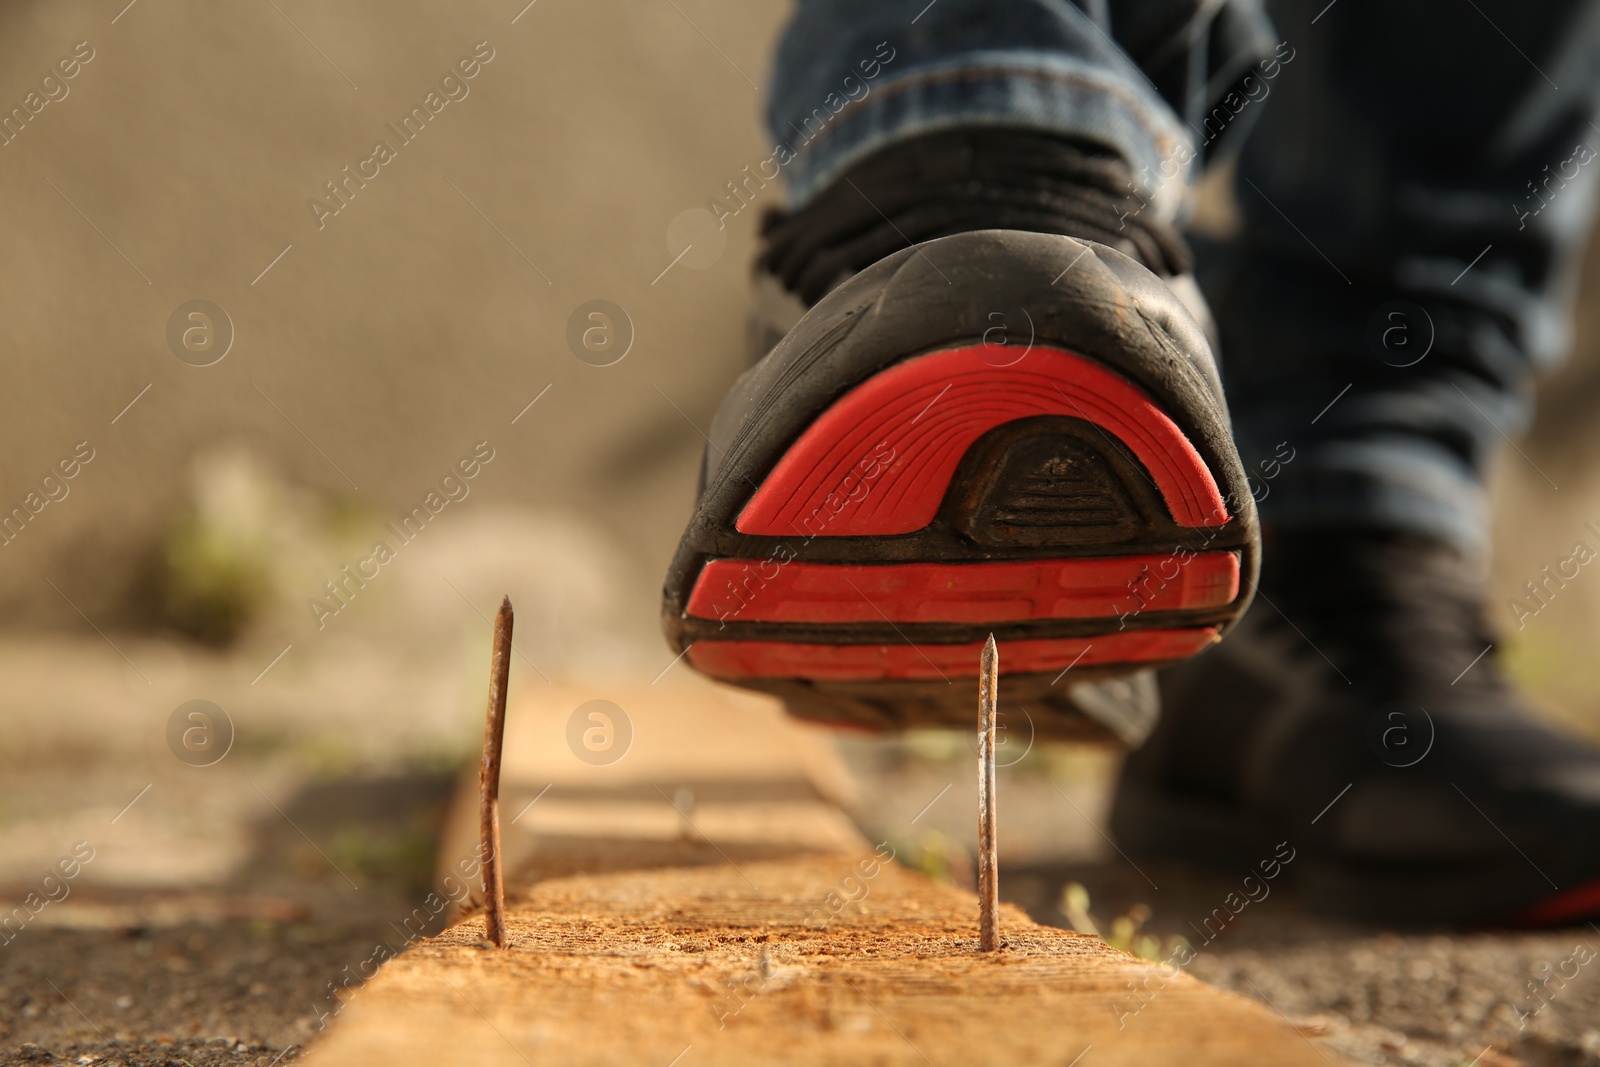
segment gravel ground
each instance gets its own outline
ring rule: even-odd
[[[1118,859],[1112,862],[1020,866],[1002,872],[1002,891],[1040,921],[1082,928],[1062,910],[1062,889],[1072,882],[1084,887],[1100,932],[1114,938],[1113,923],[1147,916],[1130,946],[1155,958],[1165,958],[1181,937],[1198,953],[1186,970],[1199,978],[1270,1004],[1309,1036],[1357,1062],[1422,1067],[1511,1067],[1571,1067],[1600,1063],[1600,932],[1591,927],[1523,933],[1397,932],[1311,914],[1300,904],[1293,886],[1282,885],[1258,904],[1251,904],[1209,944],[1196,926],[1235,886],[1229,879],[1184,865],[1141,862],[1137,869]]]
[[[210,886],[83,884],[46,906],[0,948],[0,1063],[119,1063],[141,1066],[291,1063],[338,1008],[328,986],[359,966],[380,942],[403,945],[401,923],[423,899],[433,866],[434,845],[455,776],[452,770],[306,780],[286,789],[287,770],[256,766],[237,778],[266,781],[280,800],[229,828],[248,847],[229,875]],[[180,874],[196,865],[161,861],[161,856],[205,846],[217,821],[202,822],[203,836],[184,833],[188,814],[197,807],[246,812],[245,781],[217,778],[166,785],[164,803],[151,803],[147,819],[118,821],[128,840],[102,840],[95,860],[137,871],[125,853],[147,852],[151,866]],[[34,885],[0,886],[0,899],[19,902]],[[11,776],[12,786],[38,774]]]
[[[349,962],[363,958],[383,931],[381,924],[295,923],[237,920],[211,925],[187,923],[148,929],[29,931],[0,971],[0,992],[8,1022],[0,1023],[5,1063],[132,1063],[142,1065],[261,1065],[292,1062],[316,1031],[314,1006],[324,1002],[326,982]]]

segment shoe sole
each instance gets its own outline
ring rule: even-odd
[[[975,677],[980,647],[994,633],[1009,697],[1058,705],[1062,675],[1093,681],[1182,660],[1212,644],[1247,606],[1258,554],[1255,516],[1199,330],[1155,277],[1115,251],[1061,237],[989,231],[941,239],[889,258],[832,293],[734,388],[714,427],[706,488],[668,576],[663,616],[668,638],[696,669],[717,679],[782,695],[797,715],[859,725],[970,724],[972,692],[958,682]],[[984,308],[1001,308],[1030,325],[1028,345],[994,342],[994,315]],[[1034,724],[1046,736],[1078,733],[1066,713],[1044,711]],[[1075,264],[1079,277],[1052,288]]]

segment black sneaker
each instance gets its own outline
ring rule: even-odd
[[[1170,287],[1187,261],[1182,241],[1139,211],[1125,167],[1113,157],[1044,136],[995,131],[939,134],[895,145],[855,168],[802,212],[769,226],[763,265],[810,307],[776,347],[737,382],[714,419],[698,503],[665,581],[663,622],[669,640],[695,668],[717,679],[779,695],[798,717],[880,728],[973,723],[979,649],[991,631],[998,640],[1006,704],[1026,710],[1038,736],[1142,736],[1154,720],[1153,688],[1127,680],[1141,669],[1179,661],[1212,644],[1245,608],[1258,561],[1257,518],[1230,433],[1215,365],[1203,331]]]
[[[1546,925],[1600,916],[1600,753],[1538,723],[1500,675],[1481,605],[1481,586],[1452,548],[1406,535],[1346,532],[1297,535],[1271,539],[1259,597],[1230,639],[1212,653],[1162,676],[1163,719],[1146,745],[1129,757],[1113,808],[1112,833],[1131,854],[1175,856],[1252,867],[1285,841],[1295,850],[1293,865],[1315,907],[1386,922],[1474,925]]]

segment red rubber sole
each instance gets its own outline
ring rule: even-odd
[[[1152,551],[1148,540],[1125,556],[1108,555],[1117,539],[1059,545],[1056,558],[1016,558],[955,562],[934,558],[886,561],[884,539],[928,529],[951,495],[965,456],[991,431],[1018,420],[1064,418],[1092,425],[1086,445],[1138,465],[1156,491],[1149,503],[1165,509],[1180,529],[1219,528],[1232,520],[1215,477],[1179,426],[1140,388],[1097,361],[1059,348],[1036,346],[1008,366],[994,366],[989,347],[965,345],[903,360],[862,381],[835,400],[797,436],[746,501],[732,524],[740,534],[811,540],[818,537],[862,539],[855,563],[800,560],[787,540],[766,559],[713,558],[701,566],[683,606],[684,618],[757,628],[705,636],[689,645],[686,657],[701,672],[726,680],[795,680],[842,683],[941,681],[975,674],[983,630],[1012,623],[1012,637],[1001,643],[1001,669],[1008,675],[1057,673],[1070,666],[1149,665],[1186,659],[1217,639],[1217,614],[1239,599],[1242,557],[1232,549]],[[1067,637],[1026,627],[1058,620],[1102,620],[1103,632]],[[885,626],[961,625],[960,637],[944,631],[935,643],[914,632],[886,645]],[[771,637],[759,628],[773,623],[808,628]]]
[[[1038,416],[1063,416],[1088,421],[1144,464],[1177,525],[1194,528],[1225,525],[1231,518],[1215,479],[1183,432],[1142,390],[1097,362],[1064,350],[1037,346],[1015,364],[998,368],[984,361],[988,348],[975,344],[905,360],[874,375],[833,403],[796,441],[760,485],[735,521],[738,532],[780,536],[885,536],[921,530],[934,518],[960,460],[978,438],[1006,422]]]
[[[895,680],[948,680],[948,675],[967,676],[974,675],[983,641],[951,645],[841,645],[772,641],[701,641],[689,647],[688,658],[697,670],[722,679],[799,678],[828,682]],[[1076,666],[1173,661],[1188,658],[1216,640],[1218,627],[1199,628],[1129,631],[1084,638],[1026,639],[998,643],[1003,675],[1036,673]]]
[[[1519,913],[1511,920],[1510,925],[1522,928],[1545,927],[1567,924],[1600,916],[1600,879],[1558,893]]]
[[[697,578],[686,608],[691,616],[722,621],[822,623],[992,623],[1052,619],[1113,618],[1137,612],[1216,608],[1233,602],[1240,589],[1240,559],[1235,552],[1197,553],[971,563],[829,564],[773,559],[758,561],[718,559],[708,562]]]

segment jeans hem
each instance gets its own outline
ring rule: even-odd
[[[1018,64],[1014,56],[1004,63],[985,63],[979,55],[960,66],[915,70],[874,89],[869,96],[845,108],[799,145],[788,178],[792,207],[802,206],[853,164],[887,144],[934,131],[975,126],[1030,128],[1100,144],[1118,153],[1133,171],[1134,191],[1163,221],[1175,221],[1185,205],[1190,161],[1196,156],[1190,138],[1152,91],[1144,95],[1123,76],[1068,59],[1042,57],[1033,65]],[[807,136],[814,112],[778,135]]]

